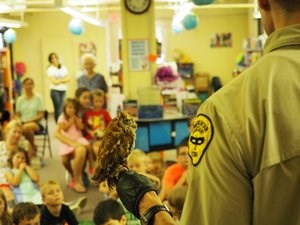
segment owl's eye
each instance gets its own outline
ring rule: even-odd
[[[127,118],[125,119],[124,120],[125,123],[129,123],[130,121],[131,120]]]

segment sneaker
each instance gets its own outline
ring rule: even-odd
[[[73,206],[69,206],[69,207],[75,216],[79,215],[81,213],[81,209],[77,206],[71,207]]]
[[[87,187],[85,188],[89,187],[90,181],[87,173],[85,172],[83,172],[82,176],[82,180],[84,187]]]
[[[64,203],[70,207],[70,208],[74,208],[79,207],[81,209],[83,209],[86,205],[88,200],[86,196],[83,196],[75,200],[70,202],[68,202]]]

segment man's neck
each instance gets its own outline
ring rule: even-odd
[[[273,16],[274,25],[276,30],[279,29],[289,26],[299,24],[300,26],[300,11],[296,11],[292,13],[288,13],[282,10],[283,9],[278,9],[278,7],[273,7],[272,18]]]

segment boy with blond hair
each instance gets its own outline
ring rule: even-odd
[[[134,171],[145,176],[153,182],[156,186],[158,189],[160,186],[160,179],[157,177],[148,173],[147,172],[148,165],[149,159],[144,151],[143,151],[139,149],[135,149],[131,151],[127,158],[127,165],[129,169]]]
[[[63,203],[63,200],[64,196],[62,190],[60,186],[57,182],[50,180],[41,185],[41,192],[44,205],[41,208],[41,225],[54,225],[59,224],[78,225],[79,223],[76,218],[74,214],[68,206]]]

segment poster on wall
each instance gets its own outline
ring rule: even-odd
[[[129,71],[148,71],[149,69],[149,63],[148,59],[149,51],[149,44],[148,40],[129,40],[128,43],[129,63]]]
[[[79,58],[78,60],[80,71],[79,71],[77,76],[79,77],[80,76],[84,73],[84,69],[83,69],[81,60],[82,56],[86,53],[90,53],[94,55],[95,57],[96,55],[97,49],[96,44],[92,41],[88,42],[83,42],[79,43],[78,47],[79,51]]]
[[[79,54],[80,58],[83,54],[87,53],[91,53],[96,56],[96,49],[97,51],[96,45],[93,41],[89,41],[91,42],[79,43]]]
[[[232,47],[232,34],[228,32],[229,33],[213,33],[211,34],[210,45],[211,48],[215,48],[228,47]]]

